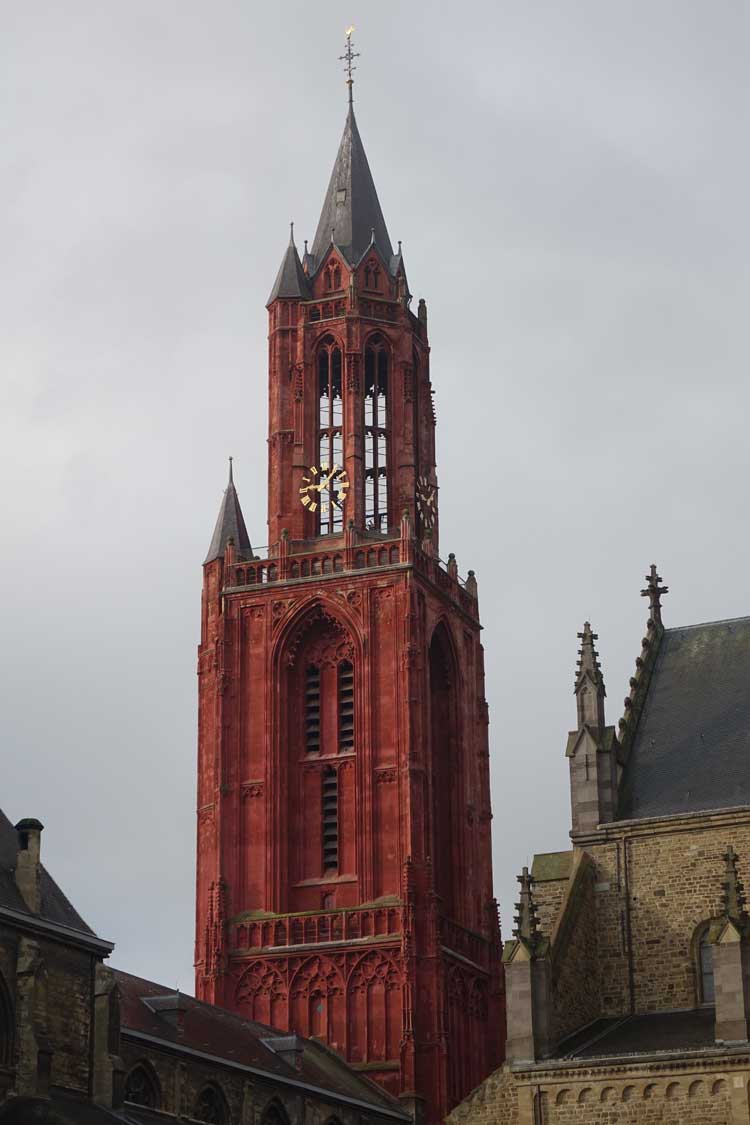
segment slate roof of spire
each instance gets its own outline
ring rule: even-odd
[[[631,819],[750,805],[750,691],[750,616],[664,631],[621,785],[619,819]]]
[[[370,245],[374,234],[374,244],[392,271],[394,254],[352,107],[350,105],[343,135],[326,194],[311,253],[318,268],[332,240],[351,265],[358,262]]]
[[[218,517],[204,565],[223,555],[229,539],[233,538],[239,556],[252,555],[252,549],[233,479],[232,463],[230,458],[229,482],[224,494]]]
[[[308,299],[311,295],[310,285],[306,276],[295,245],[292,234],[267,303],[266,307],[279,298],[293,299],[297,298]]]

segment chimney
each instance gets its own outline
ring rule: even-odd
[[[18,834],[18,848],[15,873],[16,885],[29,910],[39,914],[41,907],[40,855],[41,833],[44,827],[38,819],[27,818],[18,822],[15,827]]]

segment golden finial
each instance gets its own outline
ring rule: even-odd
[[[355,29],[353,25],[346,29],[346,44],[345,53],[341,56],[339,56],[339,60],[345,62],[345,70],[347,74],[347,84],[349,92],[349,106],[353,105],[353,73],[356,68],[353,60],[359,57],[359,53],[353,50],[354,46],[352,40],[352,36]]]

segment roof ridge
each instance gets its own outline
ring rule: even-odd
[[[683,632],[694,629],[703,628],[707,626],[721,625],[744,621],[750,621],[750,615],[743,615],[734,617],[700,622],[688,625],[671,627],[664,630],[666,634],[670,634],[678,632]]]

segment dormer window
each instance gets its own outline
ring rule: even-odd
[[[346,188],[338,188],[336,192],[336,203],[340,205],[346,203],[347,193]]]

